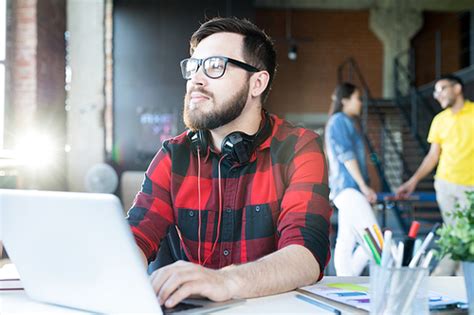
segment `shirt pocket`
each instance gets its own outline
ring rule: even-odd
[[[200,210],[185,208],[178,208],[178,219],[177,224],[183,238],[191,241],[198,242],[199,218],[199,213],[201,213],[201,241],[206,240],[206,231],[209,224],[213,225],[215,230],[216,225],[215,222],[217,211],[209,210]]]
[[[275,233],[275,226],[271,207],[267,204],[260,204],[256,205],[250,205],[245,207],[245,239],[248,240],[259,239],[269,237],[273,237]]]

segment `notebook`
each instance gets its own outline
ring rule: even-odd
[[[27,294],[32,298],[39,301],[78,309],[102,313],[151,313],[162,314],[162,310],[158,302],[129,226],[124,217],[121,203],[115,195],[103,194],[0,189],[0,229],[5,247],[21,278],[21,282]],[[188,312],[198,305],[200,311],[215,310],[243,302],[243,300],[233,300],[223,303],[215,303],[205,299],[199,300],[189,299],[174,312]]]

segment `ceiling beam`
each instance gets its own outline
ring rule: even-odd
[[[398,6],[402,6],[409,8],[417,9],[423,11],[434,11],[455,12],[467,10],[474,8],[474,0],[418,0],[414,1],[408,0],[255,0],[255,6],[258,8],[283,8],[306,9],[329,9],[352,10],[356,10],[376,8],[388,8]]]

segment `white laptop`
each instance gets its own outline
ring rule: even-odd
[[[102,313],[162,313],[128,224],[125,219],[120,201],[116,196],[107,194],[78,193],[23,190],[8,190],[0,189],[0,228],[7,253],[19,272],[23,286],[30,297],[38,301],[90,311]],[[224,308],[243,300],[235,300],[224,303],[213,303],[208,300],[197,300],[198,308],[186,310],[187,306],[175,311],[199,312]]]

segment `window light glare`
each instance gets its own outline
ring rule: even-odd
[[[30,134],[20,138],[16,146],[16,152],[17,158],[21,164],[33,167],[47,166],[54,162],[54,144],[48,136],[42,135]]]

